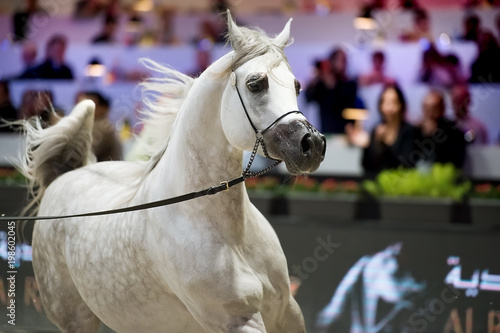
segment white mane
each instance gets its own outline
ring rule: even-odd
[[[162,65],[152,60],[143,58],[139,60],[145,67],[154,72],[156,76],[149,78],[139,85],[143,90],[143,99],[144,107],[141,111],[142,122],[144,125],[143,132],[138,139],[138,143],[134,150],[136,154],[144,155],[147,157],[160,155],[166,149],[175,119],[180,108],[195,79],[183,74],[178,71]]]

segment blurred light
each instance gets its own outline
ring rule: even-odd
[[[465,141],[470,143],[471,142],[476,138],[475,132],[472,130],[467,130],[469,131],[465,132],[464,137]]]
[[[368,110],[364,109],[351,108],[347,108],[342,111],[342,116],[344,119],[353,120],[366,120],[368,117]]]
[[[451,41],[451,39],[449,35],[445,33],[441,33],[439,36],[439,41],[442,45],[446,46],[450,45]]]
[[[136,11],[143,12],[147,12],[152,10],[154,6],[153,0],[139,0],[134,3],[133,8]]]
[[[315,10],[316,14],[322,16],[327,15],[330,13],[331,9],[329,2],[325,0],[318,0],[316,1]]]
[[[85,71],[85,75],[89,77],[101,77],[105,75],[106,69],[104,65],[98,60],[96,59],[92,59],[90,63],[87,66]]]
[[[353,23],[354,27],[359,30],[373,30],[377,28],[377,22],[372,18],[361,17],[358,17],[354,18]]]
[[[213,46],[213,43],[210,39],[206,38],[205,38],[200,41],[199,41],[198,45],[198,49],[201,51],[209,51],[211,50]]]
[[[426,38],[421,38],[419,41],[420,46],[423,51],[425,51],[429,50],[432,45],[430,41]]]

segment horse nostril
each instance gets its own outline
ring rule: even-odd
[[[305,157],[309,157],[311,154],[312,148],[314,144],[312,139],[311,134],[307,134],[302,138],[301,143],[301,148],[302,152]]]

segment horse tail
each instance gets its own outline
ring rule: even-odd
[[[37,212],[40,201],[46,189],[56,178],[65,173],[94,162],[96,157],[91,153],[92,133],[95,105],[91,100],[86,100],[77,104],[69,116],[61,118],[52,126],[44,128],[42,121],[38,116],[22,121],[22,127],[26,135],[26,148],[18,167],[27,180],[28,189],[31,195],[32,199],[23,212],[25,214],[29,213],[33,215]],[[50,111],[55,114],[54,110]]]

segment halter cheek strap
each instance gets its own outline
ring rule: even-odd
[[[257,129],[257,128],[252,121],[238,88],[236,80],[236,75],[234,71],[232,71],[230,77],[231,83],[235,88],[241,103],[246,116],[256,135],[256,143],[252,155],[257,151],[260,144],[266,157],[279,162],[275,166],[273,163],[273,168],[282,161],[280,161],[275,159],[269,156],[268,152],[263,139],[263,135],[278,122],[287,116],[291,114],[303,114],[299,110],[290,111],[282,115],[272,122],[269,126],[262,130]],[[250,162],[246,169],[245,168],[244,174],[248,171],[254,158],[251,158]]]

